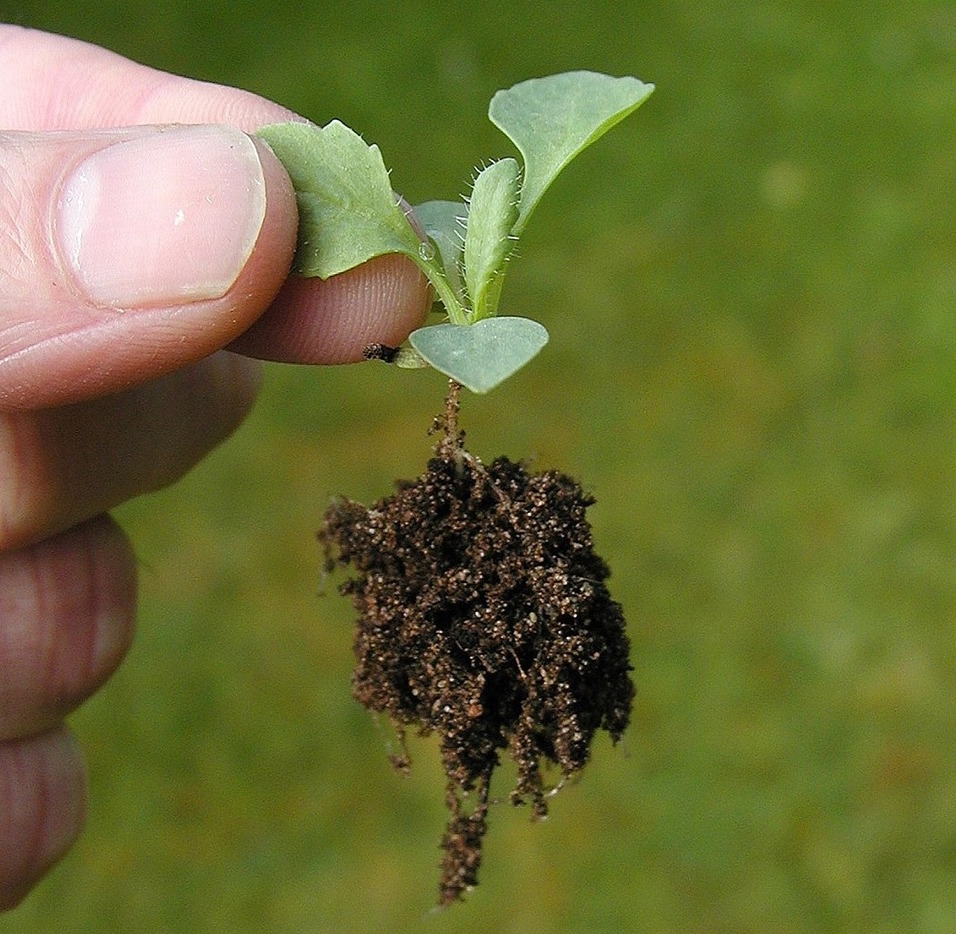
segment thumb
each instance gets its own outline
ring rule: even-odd
[[[31,408],[86,399],[138,384],[203,358],[236,338],[267,308],[287,276],[295,246],[297,219],[294,193],[287,175],[267,146],[236,129],[218,124],[61,133],[0,133],[0,287],[0,408]]]

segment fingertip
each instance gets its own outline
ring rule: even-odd
[[[427,279],[411,259],[397,253],[377,257],[358,267],[326,280],[289,276],[269,310],[228,349],[262,359],[292,363],[335,364],[358,362],[363,358],[363,350],[373,342],[398,347],[424,320],[432,304],[432,293]]]
[[[296,246],[298,223],[298,213],[295,193],[290,177],[277,157],[263,140],[251,136],[261,163],[266,195],[266,206],[261,228],[252,251],[232,290],[237,298],[250,301],[260,311],[274,300],[289,274]]]

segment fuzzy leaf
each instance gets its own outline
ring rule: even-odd
[[[378,147],[368,145],[355,133],[339,121],[333,121],[324,127],[292,122],[263,127],[258,133],[272,148],[289,173],[296,191],[299,210],[299,242],[295,260],[296,271],[305,276],[330,277],[354,267],[378,255],[398,252],[417,257],[421,242],[398,204]]]
[[[484,319],[470,325],[441,324],[416,330],[410,335],[409,342],[425,361],[433,367],[476,393],[486,393],[498,385],[528,362],[544,347],[548,340],[547,330],[539,323],[530,319],[518,317],[494,317]]]
[[[506,260],[513,247],[511,232],[518,215],[519,177],[518,163],[513,158],[504,158],[485,167],[476,178],[469,204],[469,214],[464,246],[464,265],[465,279],[475,320],[495,314]]]
[[[632,77],[617,78],[593,72],[577,71],[524,81],[494,95],[489,107],[489,119],[517,145],[525,163],[519,217],[514,229],[515,234],[520,233],[545,190],[565,166],[577,155],[640,105],[654,91],[654,86]]]

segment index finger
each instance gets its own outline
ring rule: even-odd
[[[74,39],[17,26],[0,24],[0,127],[9,130],[54,131],[175,123],[226,123],[249,133],[269,123],[303,119],[280,105],[247,91],[174,75],[135,63],[111,51]]]

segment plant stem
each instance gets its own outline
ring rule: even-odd
[[[444,412],[434,418],[429,434],[441,432],[440,439],[434,448],[436,455],[453,460],[460,470],[464,460],[470,457],[464,449],[464,433],[459,427],[458,420],[461,384],[453,379],[449,379],[448,392],[446,396]]]
[[[456,325],[467,325],[472,323],[468,310],[463,304],[440,264],[433,259],[425,259],[419,254],[409,254],[427,277],[445,308],[450,322]]]
[[[450,379],[448,393],[445,404],[445,437],[457,444],[459,431],[458,426],[458,416],[460,408],[460,392],[461,386],[455,379]]]

